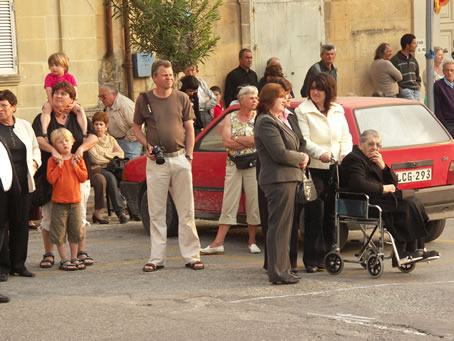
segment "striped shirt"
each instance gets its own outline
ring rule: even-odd
[[[419,86],[421,82],[421,79],[419,73],[419,66],[417,60],[411,54],[407,57],[400,51],[390,59],[391,63],[399,70],[402,75],[402,80],[398,84],[402,89],[406,89],[419,90]]]

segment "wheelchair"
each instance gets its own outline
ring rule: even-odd
[[[334,275],[342,272],[345,263],[357,263],[367,270],[370,275],[374,278],[378,278],[383,274],[384,268],[384,259],[389,259],[396,258],[398,268],[401,272],[408,273],[415,269],[416,263],[423,262],[427,262],[438,259],[440,256],[424,257],[400,257],[396,247],[394,238],[391,234],[385,227],[382,218],[382,209],[377,205],[370,204],[368,195],[360,193],[342,192],[339,187],[339,169],[338,162],[334,161],[337,183],[335,186],[335,217],[334,217],[336,237],[332,250],[325,257],[325,268],[329,273]],[[363,237],[361,249],[355,255],[355,259],[344,259],[340,254],[340,236],[341,224],[353,225],[359,229]],[[385,255],[385,245],[392,245],[392,250],[390,254]],[[385,236],[389,237],[385,242]]]

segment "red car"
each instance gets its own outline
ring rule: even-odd
[[[343,105],[354,144],[358,144],[360,132],[369,129],[376,129],[382,136],[382,153],[385,161],[399,176],[399,188],[403,190],[404,197],[416,196],[422,200],[430,218],[427,227],[429,232],[427,242],[439,237],[443,231],[447,218],[454,217],[454,141],[447,131],[431,112],[421,103],[402,99],[370,97],[340,97],[337,101]],[[193,165],[193,181],[196,218],[215,220],[219,219],[222,203],[226,154],[221,137],[224,117],[230,112],[238,109],[238,105],[227,109],[224,113],[213,121],[207,128],[196,137]],[[143,156],[126,164],[121,185],[121,192],[126,196],[131,212],[142,217],[145,230],[149,232],[149,223],[145,169],[146,157]],[[178,219],[171,195],[169,195],[167,205],[167,214],[168,236],[177,235]],[[239,219],[244,218],[245,206],[242,198],[239,211]],[[291,108],[296,108],[304,99],[294,99]]]

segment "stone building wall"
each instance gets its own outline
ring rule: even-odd
[[[325,27],[326,41],[335,43],[337,48],[336,64],[338,68],[338,89],[339,95],[355,94],[361,96],[370,96],[373,92],[369,76],[369,70],[375,54],[375,48],[384,41],[390,44],[394,53],[400,50],[400,38],[403,34],[412,32],[412,0],[389,1],[385,0],[370,1],[354,0],[325,0]]]

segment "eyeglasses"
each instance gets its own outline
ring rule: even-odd
[[[382,145],[380,144],[382,143],[374,142],[371,141],[366,144],[370,147],[376,147],[377,149],[381,149]]]

